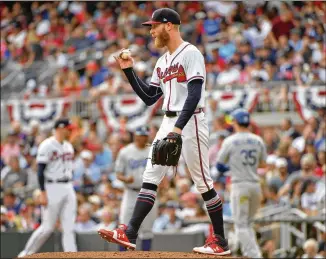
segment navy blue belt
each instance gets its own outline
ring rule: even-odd
[[[69,179],[61,179],[55,180],[47,179],[46,182],[49,183],[67,183],[72,181]]]
[[[180,115],[181,112],[169,111],[165,111],[165,115],[168,117],[175,117],[179,115]],[[196,109],[194,113],[195,114],[201,113],[203,110],[203,108],[198,108],[200,109]]]

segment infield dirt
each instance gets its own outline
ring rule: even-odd
[[[91,251],[87,252],[63,252],[41,253],[37,253],[23,258],[226,258],[237,258],[230,256],[223,256],[205,255],[192,253],[176,252],[168,252],[152,251],[148,252],[138,251],[114,252],[94,252]]]

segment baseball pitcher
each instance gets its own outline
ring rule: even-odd
[[[136,75],[133,66],[133,59],[129,56],[123,56],[115,57],[136,94],[149,106],[155,103],[160,97],[164,96],[163,107],[165,115],[149,153],[152,160],[148,160],[143,176],[142,187],[138,195],[134,210],[128,225],[121,225],[118,229],[110,231],[103,229],[98,231],[101,237],[108,241],[122,245],[128,249],[134,250],[139,229],[143,221],[154,205],[158,187],[169,167],[177,165],[181,153],[190,171],[191,176],[198,190],[204,199],[215,233],[209,238],[204,246],[194,248],[194,252],[207,254],[224,255],[231,254],[224,236],[222,209],[222,202],[213,187],[213,182],[209,172],[208,149],[209,132],[205,115],[203,111],[205,104],[205,91],[206,73],[204,60],[203,56],[195,46],[182,40],[180,33],[180,15],[175,11],[168,8],[164,8],[154,11],[151,20],[142,24],[150,27],[149,33],[152,37],[157,48],[166,48],[167,52],[157,60],[149,86]]]
[[[257,167],[267,159],[266,147],[262,139],[257,135],[251,133],[248,128],[250,121],[250,115],[245,109],[236,109],[231,115],[233,119],[233,125],[236,133],[226,138],[223,143],[218,155],[218,160],[217,169],[222,173],[230,170],[231,178],[231,204],[232,214],[235,225],[235,233],[241,245],[242,254],[250,258],[261,258],[262,256],[256,238],[254,230],[250,223],[258,209],[261,201],[261,189],[259,179],[257,172]]]
[[[145,126],[136,129],[134,133],[134,142],[121,149],[118,155],[115,168],[118,180],[124,182],[125,188],[123,196],[119,218],[120,224],[127,224],[131,218],[137,199],[137,197],[142,185],[142,181],[143,173],[145,169],[148,157],[149,150],[148,141],[149,129]],[[149,251],[151,247],[151,243],[153,236],[152,228],[157,215],[157,206],[154,205],[154,207],[145,219],[140,229],[139,236],[142,241],[142,251]],[[125,248],[121,246],[120,250],[125,250]]]
[[[72,182],[72,175],[74,152],[72,145],[65,139],[69,139],[71,125],[68,119],[60,119],[55,122],[54,129],[54,136],[46,139],[39,146],[36,159],[38,164],[38,178],[41,191],[42,217],[42,223],[38,228],[31,236],[22,252],[17,257],[23,257],[37,252],[48,238],[54,230],[58,217],[62,226],[62,244],[65,252],[77,252],[74,230],[74,226],[76,215],[77,202],[75,193]]]

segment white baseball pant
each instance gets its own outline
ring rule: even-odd
[[[74,228],[76,216],[77,201],[75,192],[71,183],[46,183],[45,185],[48,201],[48,205],[42,208],[42,223],[30,237],[23,251],[19,255],[19,257],[32,254],[37,252],[53,232],[58,218],[60,219],[62,230],[62,244],[64,252],[76,252],[77,248],[75,238]]]
[[[186,163],[196,187],[200,193],[204,193],[213,188],[213,181],[210,175],[209,167],[208,150],[209,132],[205,115],[202,111],[201,113],[193,115],[182,131],[182,138],[183,142],[182,151],[182,155]],[[159,185],[166,173],[169,167],[158,165],[152,165],[150,160],[148,160],[143,177],[143,182],[151,183],[157,185]],[[154,141],[165,138],[173,129],[178,117],[170,117],[164,116],[162,123]],[[150,150],[149,157],[152,157],[152,147]]]

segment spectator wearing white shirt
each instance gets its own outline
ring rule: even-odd
[[[309,179],[314,180],[318,180],[318,178],[314,175],[314,171],[316,166],[316,162],[315,157],[311,154],[306,154],[301,158],[300,162],[301,166],[301,170],[299,171],[293,172],[287,179],[285,183],[282,187],[279,192],[279,197],[288,193],[291,189],[291,185],[297,178],[301,181],[307,180]]]
[[[219,74],[216,80],[217,85],[219,86],[223,86],[234,83],[238,82],[240,78],[240,70],[231,60],[230,62],[226,64],[226,66],[225,70],[220,73]]]
[[[251,45],[253,48],[262,47],[264,46],[264,41],[267,37],[270,32],[271,32],[272,26],[270,22],[264,17],[260,17],[258,20],[258,24],[251,24],[251,26],[247,29],[243,31],[243,35],[249,42],[250,40]]]
[[[122,78],[119,76],[111,72],[108,72],[106,76],[105,74],[105,81],[102,83],[96,88],[91,89],[90,92],[91,96],[95,99],[100,97],[103,96],[109,95],[113,95],[117,94],[119,90],[122,85]]]
[[[181,210],[177,210],[176,213],[176,214],[180,219],[184,219],[193,217],[196,215],[198,204],[197,196],[196,194],[191,192],[187,192],[182,195],[180,199],[183,208]]]
[[[78,211],[78,214],[77,221],[75,224],[75,230],[77,233],[90,232],[96,231],[96,224],[91,218],[91,212],[89,207],[87,206],[81,206]]]
[[[305,254],[301,257],[302,259],[307,258],[311,259],[316,258],[324,258],[321,255],[317,254],[318,250],[318,244],[316,240],[311,238],[312,239],[309,239],[304,243],[303,248],[305,252]]]
[[[273,177],[277,176],[278,174],[278,170],[276,168],[276,164],[277,156],[273,154],[269,155],[268,154],[266,161],[266,180],[268,181]]]
[[[308,179],[303,184],[303,193],[301,197],[301,206],[304,212],[310,216],[314,216],[318,214],[318,204],[319,200],[318,195],[316,191],[316,184],[314,180]]]
[[[27,34],[26,30],[22,30],[22,26],[20,22],[15,22],[14,24],[13,22],[13,27],[12,32],[8,37],[8,41],[14,45],[18,49],[23,47],[24,45]]]
[[[263,65],[263,62],[260,60],[256,60],[254,67],[250,74],[251,74],[251,78],[254,79],[262,81],[268,81],[270,79],[269,76],[268,72],[266,70]]]
[[[42,36],[50,32],[51,26],[51,24],[49,20],[45,19],[43,19],[42,14],[39,10],[35,16],[36,32],[37,36]]]
[[[318,74],[318,79],[324,82],[325,84],[326,80],[326,57],[325,59],[326,54],[324,54],[324,56],[320,61],[319,68],[317,72]]]
[[[107,207],[102,210],[101,221],[102,222],[96,225],[96,229],[105,229],[109,230],[114,229],[117,227],[117,224],[115,220],[114,219],[114,212],[108,208]]]
[[[100,221],[100,219],[102,215],[103,211],[106,208],[101,208],[101,200],[99,196],[94,194],[88,197],[88,201],[91,205],[91,215],[92,219],[94,219],[98,224]]]
[[[272,186],[275,188],[276,192],[276,194],[279,190],[284,184],[285,183],[288,176],[287,166],[288,164],[286,159],[284,158],[277,158],[275,162],[275,165],[277,169],[278,173],[278,175],[277,176],[273,176],[269,181],[268,179],[268,184],[271,188]]]
[[[227,17],[232,14],[232,13],[237,7],[236,3],[224,1],[205,1],[204,3],[206,11],[210,9],[213,10],[222,16]]]
[[[87,150],[83,150],[80,154],[80,158],[77,159],[75,163],[75,169],[73,178],[74,184],[74,188],[79,191],[81,188],[84,192],[85,190],[83,189],[93,186],[93,187],[99,182],[101,177],[101,173],[100,169],[94,162],[94,157],[91,151]]]

